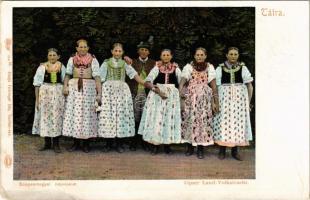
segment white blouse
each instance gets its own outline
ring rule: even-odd
[[[134,68],[130,65],[129,66],[126,62],[125,64],[125,71],[127,75],[130,79],[132,79],[138,74]],[[107,69],[108,65],[107,62],[103,62],[103,64],[101,66],[99,70],[100,72],[101,82],[105,82],[106,80],[107,73]],[[116,59],[114,58],[112,58],[112,63],[113,61],[114,66],[118,66],[117,63]]]
[[[148,81],[153,83],[153,82],[157,77],[159,73],[159,69],[158,66],[154,66],[146,78],[145,81]],[[175,70],[176,70],[176,75],[178,83],[180,83],[181,77],[182,72],[181,71],[178,66]]]
[[[99,63],[97,59],[93,57],[91,65],[92,71],[92,77],[95,78],[96,76],[100,76],[99,69]],[[74,64],[73,63],[73,57],[71,57],[68,61],[67,65],[66,74],[68,75],[72,75],[73,73]]]
[[[185,65],[182,71],[182,78],[185,78],[187,82],[188,81],[193,77],[191,75],[193,70],[193,66],[190,64],[186,64],[188,65]],[[209,66],[207,70],[208,76],[208,83],[209,83],[214,79],[216,78],[216,72],[213,65],[209,63]]]
[[[46,70],[44,65],[40,65],[37,69],[35,75],[33,79],[33,85],[37,87],[39,87],[43,84],[44,80],[45,70],[46,72]],[[62,65],[61,72],[61,80],[63,83],[64,79],[66,73],[66,69],[64,65]]]
[[[250,72],[246,66],[244,64],[242,67],[242,76],[243,82],[244,84],[249,83],[253,81],[253,77],[252,77]],[[216,69],[216,83],[217,85],[221,85],[222,71],[221,66],[218,66]]]

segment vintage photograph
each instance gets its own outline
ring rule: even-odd
[[[0,5],[1,12],[0,35],[1,60],[0,81],[0,159],[1,176],[0,199],[57,200],[89,199],[94,200],[116,200],[227,199],[309,199],[309,1],[78,1],[2,1]]]
[[[255,111],[255,6],[251,7],[17,7],[13,8],[13,127],[14,143],[13,180],[146,180],[207,179],[255,179]]]

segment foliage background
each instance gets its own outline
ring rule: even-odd
[[[205,8],[189,7],[159,8],[155,7],[139,8],[106,8],[94,8],[13,8],[13,79],[14,85],[13,89],[14,105],[14,134],[31,133],[33,118],[35,97],[32,83],[35,72],[40,63],[46,61],[47,49],[53,46],[60,50],[61,61],[66,65],[68,59],[75,51],[75,41],[81,37],[89,39],[90,52],[95,54],[101,65],[104,59],[111,56],[110,51],[111,45],[115,42],[120,42],[124,44],[125,54],[133,58],[137,57],[136,46],[140,41],[146,41],[151,34],[155,39],[150,58],[157,59],[161,48],[171,48],[174,53],[174,59],[181,67],[191,60],[194,49],[199,46],[205,47],[208,52],[208,59],[215,67],[225,60],[225,49],[230,46],[237,46],[240,50],[240,60],[245,62],[255,79],[255,7],[219,7]],[[253,131],[255,134],[255,107],[251,114]],[[255,93],[252,100],[255,104]]]

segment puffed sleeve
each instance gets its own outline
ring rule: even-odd
[[[242,66],[242,75],[243,83],[249,83],[253,81],[253,77],[252,77],[250,72],[247,68],[246,66]]]
[[[135,69],[130,65],[125,64],[125,69],[127,76],[131,79],[133,79],[136,74],[137,76],[137,73]]]
[[[214,79],[216,79],[216,72],[213,65],[211,64],[209,64],[208,71],[208,83],[209,83]]]
[[[41,65],[37,68],[33,81],[33,85],[37,87],[39,87],[43,84],[45,72],[45,67],[42,65]]]
[[[70,59],[68,61],[66,69],[66,74],[71,76],[73,73],[73,59],[71,56]]]
[[[100,76],[101,80],[102,83],[106,81],[107,71],[107,62],[103,62],[100,68],[99,69]]]
[[[189,81],[190,80],[192,76],[191,76],[193,68],[192,65],[188,64],[185,66],[184,67],[182,71],[181,77],[185,79],[187,80],[185,81]]]
[[[66,71],[66,69],[64,65],[62,63],[61,74],[61,81],[63,82],[65,77]]]
[[[92,74],[93,78],[98,77],[96,76],[100,76],[99,65],[99,63],[97,59],[95,58],[93,58],[91,66],[92,68]]]
[[[153,82],[157,77],[159,73],[159,68],[156,66],[152,68],[152,69],[146,78],[145,81],[148,81],[153,83]]]
[[[216,69],[216,85],[219,85],[217,86],[221,85],[222,71],[221,67],[219,65]]]
[[[182,76],[182,72],[178,66],[175,70],[176,70],[176,74],[178,83],[180,83]]]

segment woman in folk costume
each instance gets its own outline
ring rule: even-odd
[[[135,79],[138,83],[143,85],[144,82],[137,73],[132,66],[127,64],[122,58],[124,52],[122,44],[116,42],[111,49],[112,56],[110,59],[106,59],[103,63],[100,68],[100,72],[102,85],[102,102],[101,111],[99,115],[99,128],[98,133],[99,137],[107,138],[107,145],[103,151],[110,151],[112,147],[112,139],[115,139],[116,145],[116,151],[120,153],[124,151],[121,140],[122,138],[131,137],[135,135],[135,124],[133,108],[133,103],[132,98],[129,87],[125,81],[126,74],[130,79]]]
[[[249,141],[252,140],[252,135],[250,119],[250,102],[252,97],[253,89],[252,83],[253,79],[250,72],[244,64],[245,63],[238,62],[239,54],[239,50],[235,47],[229,47],[226,56],[228,60],[219,65],[216,70],[216,80],[219,92],[220,113],[214,117],[214,141],[220,146],[219,155],[219,159],[225,159],[226,147],[232,147],[231,152],[232,157],[240,161],[242,160],[238,152],[237,146],[245,146],[249,145]]]
[[[176,63],[171,63],[172,53],[168,48],[161,51],[161,61],[157,62],[145,80],[146,82],[145,87],[146,87],[152,90],[148,95],[144,108],[139,128],[138,134],[142,135],[144,140],[153,145],[152,154],[157,154],[159,150],[160,144],[164,144],[165,153],[169,154],[171,153],[170,144],[179,143],[181,142],[181,119],[180,100],[178,88],[179,82],[181,78],[181,71]]]
[[[200,47],[196,49],[194,56],[195,60],[183,68],[182,77],[179,88],[181,98],[184,98],[184,110],[182,106],[182,124],[181,128],[182,140],[187,143],[187,148],[186,155],[189,156],[193,154],[194,146],[197,146],[197,157],[200,159],[204,158],[203,146],[214,145],[212,125],[213,117],[212,111],[217,114],[218,110],[218,97],[216,85],[216,74],[213,65],[205,61],[207,57],[207,51],[203,48]]]
[[[130,150],[135,151],[138,143],[141,144],[141,145],[144,150],[148,150],[148,146],[146,142],[142,140],[141,135],[137,134],[142,114],[144,105],[146,100],[147,92],[143,84],[139,84],[134,80],[126,80],[130,88],[133,99],[134,112],[135,118],[135,136],[131,138],[130,149]],[[139,42],[141,43],[137,46],[138,50],[138,52],[137,50],[139,56],[138,58],[133,60],[132,66],[137,72],[139,76],[143,79],[145,79],[148,74],[150,73],[151,69],[155,66],[155,62],[154,60],[149,58],[150,52],[150,44],[149,44],[145,42]]]
[[[41,64],[38,68],[34,77],[33,85],[35,86],[35,114],[33,126],[32,130],[32,134],[38,134],[45,139],[44,147],[39,150],[42,151],[52,148],[52,140],[54,150],[57,154],[61,152],[59,145],[59,138],[62,132],[64,105],[65,100],[62,93],[63,87],[62,81],[63,82],[66,70],[63,64],[58,61],[59,57],[57,49],[51,47],[48,51],[48,61]]]
[[[69,59],[67,66],[66,75],[64,83],[64,95],[67,96],[67,102],[65,110],[63,129],[63,135],[73,137],[75,142],[69,150],[70,152],[78,149],[82,140],[83,140],[83,151],[87,153],[90,151],[89,144],[89,138],[97,137],[97,124],[96,101],[100,104],[101,98],[101,89],[99,68],[99,64],[96,58],[88,52],[89,48],[86,40],[82,39],[77,41],[76,54]],[[73,79],[70,79],[71,75]]]

